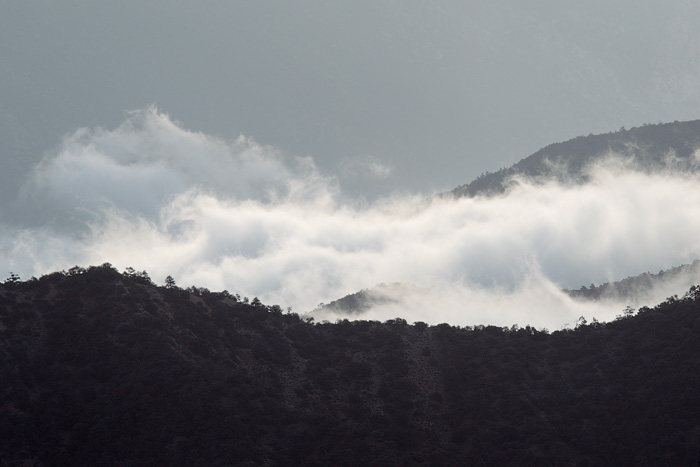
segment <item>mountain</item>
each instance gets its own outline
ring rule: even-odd
[[[335,465],[691,465],[697,462],[700,428],[700,289],[694,286],[685,296],[629,313],[610,323],[580,323],[576,328],[549,333],[531,328],[467,327],[410,325],[403,320],[317,323],[236,295],[194,287],[184,290],[168,280],[169,287],[154,286],[145,272],[117,271],[108,265],[74,269],[23,282],[13,275],[0,288],[0,465]]]
[[[319,313],[356,314],[360,314],[371,309],[373,306],[388,303],[397,303],[397,294],[401,294],[408,286],[400,283],[393,283],[391,284],[380,284],[370,289],[364,289],[356,293],[350,294],[326,304],[322,304],[314,310],[314,313]]]
[[[670,296],[688,288],[692,284],[700,283],[700,260],[696,260],[692,263],[662,270],[655,274],[646,272],[636,276],[631,276],[619,281],[609,282],[598,285],[583,286],[578,289],[564,289],[563,291],[574,299],[582,301],[608,300],[632,304],[653,302],[659,295]],[[415,286],[397,283],[382,284],[350,294],[326,304],[321,305],[311,312],[308,316],[343,316],[358,316],[374,307],[389,303],[400,303],[399,297],[405,296],[410,292],[416,290]]]
[[[483,174],[472,182],[456,188],[448,193],[456,197],[498,194],[504,192],[510,178],[516,176],[554,178],[562,181],[579,183],[586,181],[586,167],[613,154],[620,159],[630,159],[640,170],[651,171],[667,169],[686,170],[697,170],[700,162],[695,152],[700,148],[700,120],[643,126],[600,135],[581,136],[565,142],[552,144],[521,160],[509,168],[504,168],[494,173]]]
[[[684,282],[700,283],[700,260],[696,260],[692,263],[660,271],[656,275],[648,272],[636,276],[632,276],[619,281],[605,283],[596,287],[593,283],[590,287],[583,286],[578,290],[565,290],[572,298],[587,300],[626,300],[630,301],[649,300],[656,290],[661,289],[670,292],[678,292],[679,287],[688,287]]]

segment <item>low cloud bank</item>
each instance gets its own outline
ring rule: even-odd
[[[153,108],[132,114],[117,130],[80,130],[66,138],[61,147],[37,166],[15,203],[15,220],[0,225],[0,266],[25,278],[79,265],[110,263],[121,269],[128,266],[147,271],[158,283],[171,274],[181,286],[195,285],[253,296],[300,312],[382,282],[407,284],[393,300],[377,305],[360,317],[368,320],[398,317],[432,323],[522,325],[528,324],[555,329],[582,316],[613,319],[627,303],[608,301],[589,303],[576,302],[560,291],[687,263],[700,256],[700,185],[697,175],[676,173],[649,174],[610,160],[590,168],[590,182],[576,187],[553,182],[518,180],[505,195],[491,198],[425,199],[420,196],[394,196],[368,204],[341,198],[336,179],[321,174],[309,158],[292,158],[242,137],[232,143],[187,130]],[[685,277],[677,284],[684,287],[699,278]]]
[[[320,187],[324,196],[334,190],[332,180],[321,176],[310,158],[285,158],[274,148],[261,145],[243,136],[233,141],[226,141],[200,133],[185,130],[168,116],[153,107],[140,111],[132,112],[124,123],[115,130],[83,128],[67,136],[55,152],[49,155],[35,168],[25,186],[16,205],[17,210],[41,223],[69,213],[74,217],[88,219],[114,207],[150,219],[157,218],[160,210],[177,196],[195,187],[225,198],[271,200],[281,197],[290,199],[320,195],[316,190]]]

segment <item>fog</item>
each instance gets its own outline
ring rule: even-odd
[[[589,168],[589,181],[583,185],[564,185],[548,180],[515,180],[503,196],[458,199],[397,194],[370,201],[343,194],[335,176],[319,169],[311,158],[287,157],[276,149],[242,136],[229,141],[190,130],[153,107],[133,113],[116,129],[84,128],[68,135],[29,173],[17,198],[6,203],[14,214],[0,225],[0,267],[8,275],[11,270],[25,279],[76,265],[86,266],[110,262],[121,271],[128,266],[147,271],[158,284],[171,274],[182,288],[193,285],[250,296],[304,313],[320,304],[383,283],[403,283],[389,302],[379,305],[360,317],[367,319],[403,318],[431,323],[526,325],[556,329],[582,316],[611,320],[627,305],[639,306],[646,303],[603,302],[586,304],[573,301],[561,291],[688,263],[700,256],[700,185],[697,175],[672,172],[644,174],[615,156]],[[683,293],[695,278],[685,278],[644,298],[659,301],[671,293]],[[362,169],[381,175],[385,168],[368,159]],[[316,319],[336,319],[332,316],[316,315]]]

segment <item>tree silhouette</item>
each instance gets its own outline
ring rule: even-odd
[[[176,283],[173,277],[169,275],[168,275],[165,280],[165,287],[170,289],[175,288],[177,287]]]

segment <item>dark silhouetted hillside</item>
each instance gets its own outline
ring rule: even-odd
[[[597,135],[581,136],[565,142],[552,144],[525,158],[508,168],[504,168],[494,173],[485,173],[470,183],[456,188],[449,193],[455,196],[491,195],[504,192],[511,177],[516,176],[554,178],[563,182],[579,183],[586,180],[585,168],[593,162],[613,154],[619,158],[627,158],[633,161],[640,170],[649,171],[664,169],[687,170],[697,170],[700,162],[695,156],[695,151],[700,148],[700,120],[649,125],[611,133]]]
[[[1,465],[537,465],[696,466],[700,439],[700,289],[609,323],[580,324],[575,330],[545,332],[530,328],[428,326],[397,319],[383,323],[363,321],[311,324],[275,306],[197,288],[157,287],[146,274],[130,270],[123,274],[107,265],[54,274],[25,282],[13,278],[0,286],[0,461]]]

